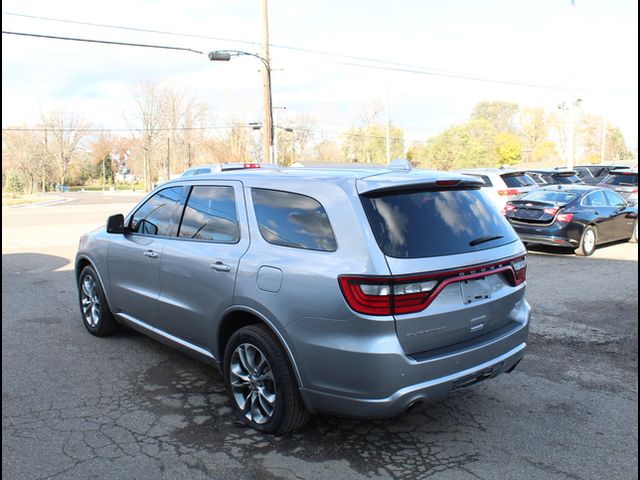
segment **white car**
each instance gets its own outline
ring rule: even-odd
[[[482,189],[497,207],[500,211],[505,207],[506,202],[517,199],[528,192],[537,188],[537,184],[530,176],[523,172],[502,168],[487,169],[467,169],[457,171],[460,173],[478,178],[482,181],[484,185]]]

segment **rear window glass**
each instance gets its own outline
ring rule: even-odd
[[[377,242],[385,255],[398,258],[419,258],[464,253],[491,248],[518,240],[517,236],[506,220],[479,190],[453,190],[406,192],[401,192],[376,196],[361,196],[362,203]]]
[[[536,184],[532,178],[525,174],[513,175],[504,175],[503,173],[502,178],[506,185],[510,188],[518,188],[522,187],[535,186]]]
[[[190,195],[184,212],[179,234],[180,237],[211,241],[219,243],[237,243],[239,236],[234,191],[232,186],[194,186]]]
[[[630,186],[638,186],[638,173],[614,173],[616,174],[611,174],[603,180],[602,184],[603,183],[611,185]]]
[[[567,191],[546,190],[540,189],[539,190],[535,190],[525,195],[518,200],[521,201],[534,201],[565,205],[577,197],[578,194]]]
[[[478,174],[469,173],[465,173],[463,172],[464,175],[466,175],[474,177],[482,181],[484,185],[484,186],[489,187],[493,186],[493,185],[489,177],[489,176]]]
[[[263,238],[270,243],[281,246],[324,251],[335,251],[337,247],[335,238],[327,215],[323,207],[317,200],[304,195],[280,191],[254,188],[251,193],[260,232]]]
[[[574,174],[556,174],[551,177],[559,184],[580,184],[584,183],[579,177]]]

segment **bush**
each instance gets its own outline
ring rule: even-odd
[[[5,187],[6,192],[13,194],[18,194],[23,192],[23,186],[18,175],[13,172],[11,172],[7,178],[6,182]]]

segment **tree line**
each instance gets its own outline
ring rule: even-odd
[[[126,132],[103,131],[71,111],[55,110],[42,113],[37,125],[2,128],[2,191],[31,193],[51,190],[61,185],[104,185],[136,181],[142,189],[148,190],[156,183],[166,180],[190,167],[201,164],[233,162],[261,162],[263,157],[258,124],[247,124],[238,119],[211,127],[211,113],[206,104],[195,97],[185,88],[148,83],[136,86],[131,93],[131,111],[123,117],[128,127]],[[541,162],[562,162],[567,146],[567,119],[564,111],[548,112],[540,108],[520,107],[514,102],[490,101],[477,104],[467,120],[425,140],[407,145],[403,129],[383,119],[383,108],[376,102],[363,106],[353,126],[341,132],[322,130],[310,114],[293,115],[275,128],[278,164],[285,165],[296,163],[341,163],[386,164],[388,158],[409,158],[414,166],[444,170]],[[575,121],[575,141],[576,161],[590,163],[625,160],[632,157],[619,128],[609,124],[603,117],[584,113]]]

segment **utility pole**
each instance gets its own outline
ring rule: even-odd
[[[267,0],[262,0],[262,58],[265,60],[263,74],[263,99],[264,133],[264,148],[265,154],[264,163],[275,164],[273,143],[274,142],[273,120],[271,86],[271,73],[269,51],[268,12],[267,14]]]
[[[45,129],[45,149],[42,168],[42,192],[45,193],[46,191],[46,167],[49,154],[48,147],[48,131],[49,130]]]
[[[605,150],[606,134],[605,121],[603,118],[601,121],[601,143],[600,160],[600,164],[604,164]]]
[[[167,159],[166,168],[167,182],[170,178],[170,137],[167,137]]]
[[[388,166],[391,162],[390,145],[390,134],[389,111],[389,87],[387,82],[385,90],[385,118],[386,140],[386,158]]]

